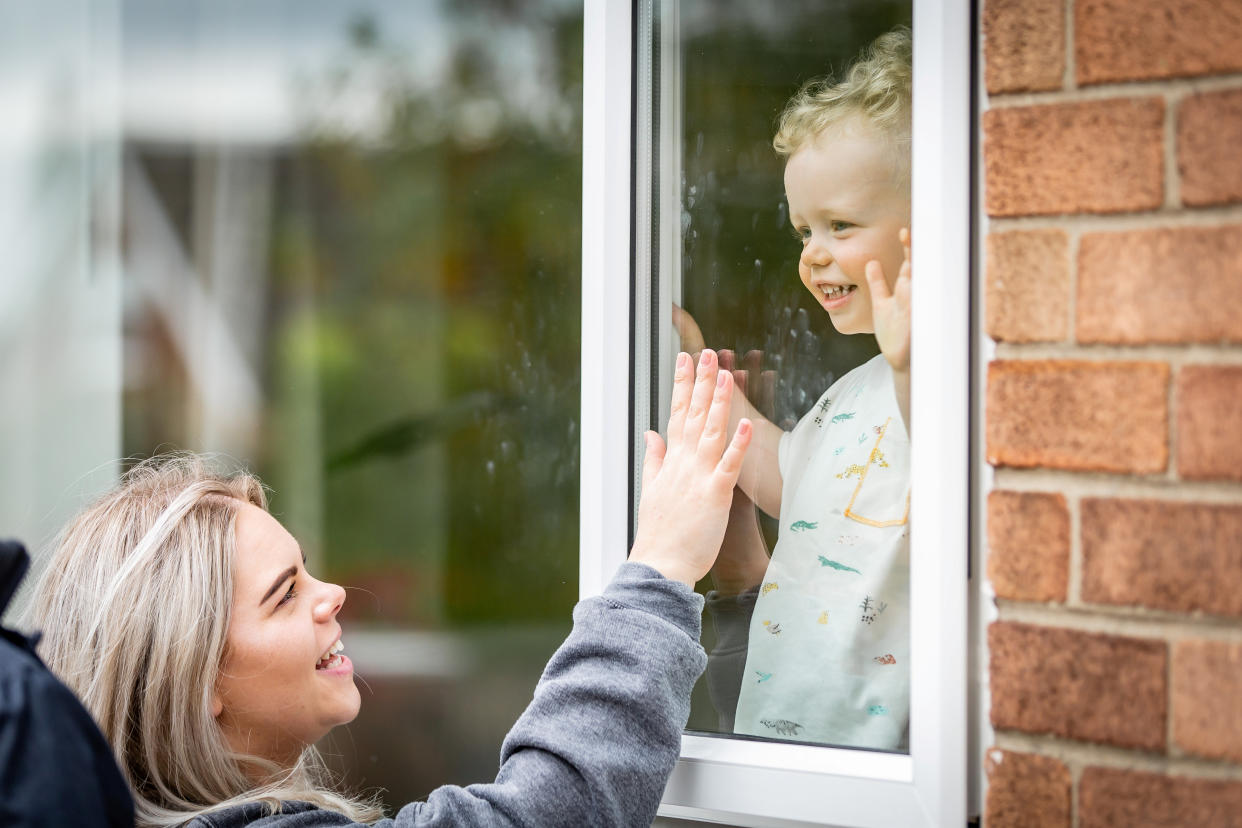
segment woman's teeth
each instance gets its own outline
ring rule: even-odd
[[[343,643],[339,638],[320,658],[316,665],[316,669],[327,669],[339,665],[344,660],[336,654],[343,652]]]
[[[838,298],[856,289],[856,285],[844,285],[842,286],[825,286],[821,287],[823,294],[826,299],[831,299]]]

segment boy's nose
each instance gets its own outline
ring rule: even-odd
[[[802,262],[808,267],[826,266],[831,263],[831,256],[826,246],[817,242],[813,237],[804,247],[802,251]]]

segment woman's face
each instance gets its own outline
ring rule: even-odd
[[[213,701],[213,711],[234,750],[267,758],[285,766],[291,765],[306,746],[318,740],[334,726],[352,721],[360,710],[360,696],[353,679],[352,663],[342,653],[323,659],[342,638],[337,616],[346,596],[342,587],[317,581],[305,571],[303,555],[296,541],[269,513],[248,503],[238,510],[235,529],[234,594],[226,649]]]

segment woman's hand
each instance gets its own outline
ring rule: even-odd
[[[714,351],[702,350],[696,379],[688,353],[678,355],[669,421],[667,446],[657,433],[648,431],[636,536],[630,559],[653,567],[666,577],[692,586],[709,572],[720,549],[735,487],[752,431],[750,420],[742,419],[730,443],[727,432],[734,381],[729,371],[721,371]]]

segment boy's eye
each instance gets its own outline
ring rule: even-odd
[[[795,228],[793,231],[794,238],[805,244],[811,239],[811,230],[807,227],[802,227],[800,228]]]
[[[838,220],[830,221],[830,227],[833,232],[842,232],[852,226],[850,222]]]

